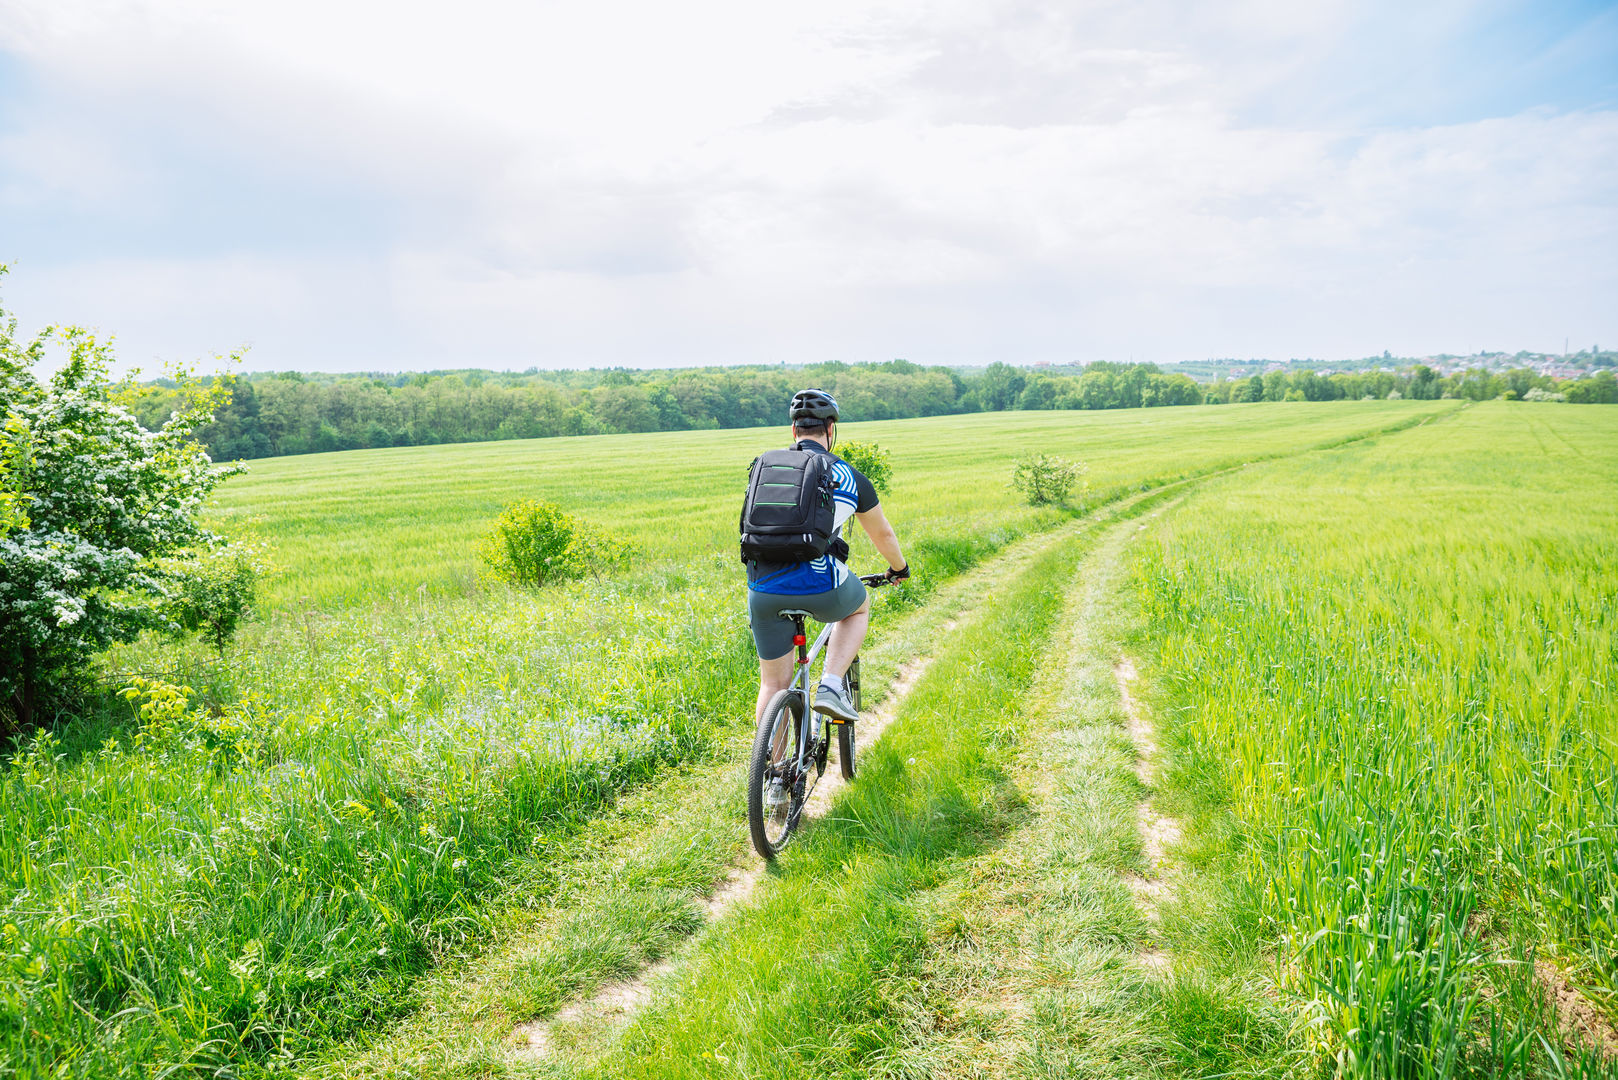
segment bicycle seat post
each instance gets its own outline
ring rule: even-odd
[[[809,661],[807,649],[807,639],[804,622],[804,615],[795,613],[792,617],[794,628],[793,642],[797,649],[797,664],[801,667],[805,667]]]

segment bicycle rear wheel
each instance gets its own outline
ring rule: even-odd
[[[771,699],[758,726],[750,762],[748,786],[748,820],[752,841],[756,851],[767,860],[773,860],[789,843],[796,818],[793,805],[798,787],[797,765],[802,728],[803,703],[800,695],[784,689]]]

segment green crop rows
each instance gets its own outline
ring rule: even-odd
[[[1163,636],[1157,659],[1166,708],[1178,710],[1171,789],[1204,827],[1198,839],[1205,864],[1235,863],[1238,914],[1254,934],[1277,942],[1283,982],[1312,1004],[1311,1038],[1352,1075],[1429,1076],[1516,1071],[1547,1057],[1539,1035],[1557,1029],[1535,990],[1536,979],[1569,979],[1597,1001],[1618,989],[1618,789],[1618,428],[1605,412],[1515,410],[1491,404],[1398,437],[1297,459],[1205,486],[1141,549],[1137,572],[1152,630]]]
[[[1019,821],[1018,765],[1031,737],[1022,697],[1035,668],[1068,662],[1046,647],[1081,546],[1051,532],[1156,485],[1191,479],[1127,549],[1135,574],[1113,600],[1132,619],[1172,765],[1162,794],[1188,822],[1182,857],[1201,890],[1164,924],[1168,937],[1251,941],[1284,1023],[1261,1070],[1415,1077],[1550,1068],[1559,1027],[1535,981],[1555,974],[1611,1018],[1617,837],[1614,810],[1618,409],[1440,402],[1351,402],[1086,413],[992,414],[847,426],[891,450],[896,482],[885,500],[919,575],[915,588],[878,606],[873,654],[889,669],[924,647],[937,662],[834,815],[728,932],[704,935],[667,997],[621,1038],[569,1059],[599,1075],[777,1075],[776,1039],[799,1047],[788,1072],[902,1076],[917,1045],[930,934],[915,897],[948,884]],[[188,707],[136,709],[119,698],[15,749],[0,786],[0,1076],[495,1075],[544,1067],[501,1056],[502,1033],[705,932],[691,906],[729,862],[726,786],[669,806],[653,874],[608,842],[625,795],[654,800],[673,774],[728,785],[747,732],[755,675],[732,533],[746,463],[780,433],[727,431],[426,447],[266,460],[222,491],[220,523],[265,537],[279,567],[263,612],[222,660],[206,648],[143,642],[105,657],[100,675],[110,689],[138,673],[191,687]],[[474,542],[502,504],[545,498],[636,543],[629,573],[526,593],[479,580]],[[412,1033],[456,995],[439,980],[490,958],[518,981],[477,991],[480,1050],[441,1025],[430,1036],[451,1066],[424,1066]],[[1045,532],[1057,539],[971,595],[960,636],[931,645],[912,624],[944,585]],[[1084,460],[1088,485],[1066,509],[1023,507],[1006,483],[1014,457],[1035,449]],[[806,903],[859,924],[839,938],[821,924],[778,938],[770,919]],[[524,918],[543,921],[544,956],[499,958]],[[1130,1059],[1177,1076],[1192,1058],[1138,1048]],[[1107,948],[1127,949],[1146,930],[1114,926]],[[797,956],[788,984],[769,953]]]

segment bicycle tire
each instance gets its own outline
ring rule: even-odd
[[[856,776],[856,749],[855,724],[838,724],[838,752],[840,773],[844,780],[853,780]]]
[[[778,761],[795,761],[798,755],[803,707],[801,697],[790,690],[782,690],[770,700],[757,727],[748,775],[748,823],[754,848],[764,860],[771,861],[790,843],[795,822],[791,797],[791,784],[786,785],[787,802],[766,807],[766,791],[770,784],[771,765]],[[783,721],[787,730],[779,731]],[[772,836],[772,824],[776,827]]]
[[[836,725],[838,734],[838,753],[840,773],[845,781],[855,779],[857,768],[856,725],[847,723]],[[860,662],[857,656],[850,666],[846,676],[850,701],[857,714],[860,708]]]

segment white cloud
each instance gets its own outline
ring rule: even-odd
[[[388,367],[888,358],[935,360],[1305,355],[1549,345],[1563,335],[1613,339],[1617,198],[1618,112],[1535,109],[1442,123],[1380,124],[1288,99],[1329,69],[1361,112],[1369,98],[1344,50],[1368,32],[1362,5],[1132,3],[1073,6],[918,1],[780,6],[713,0],[695,4],[457,5],[95,3],[13,3],[0,23],[0,46],[25,59],[35,89],[0,141],[0,215],[30,215],[19,229],[0,228],[0,256],[19,260],[7,305],[42,319],[78,318],[118,330],[140,356],[198,354],[252,340],[255,366]],[[1397,27],[1414,37],[1450,35],[1475,9],[1449,2]]]

